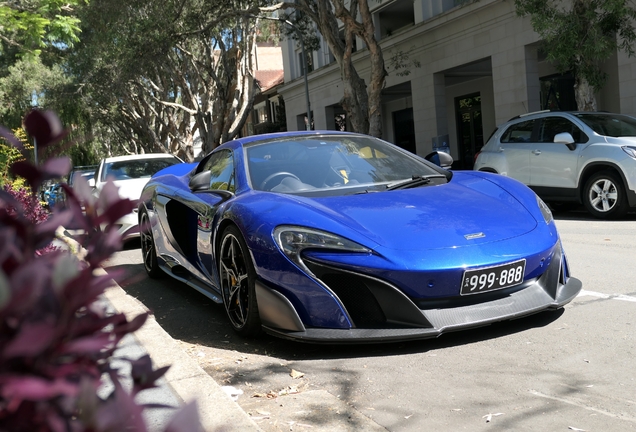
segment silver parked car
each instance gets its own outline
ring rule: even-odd
[[[593,216],[603,219],[622,217],[631,207],[636,207],[636,118],[625,115],[601,112],[557,112],[544,111],[518,116],[500,126],[492,135],[476,158],[474,170],[497,173],[514,178],[529,186],[545,201],[555,203],[582,203]]]

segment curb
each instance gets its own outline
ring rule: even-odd
[[[155,368],[166,366],[171,366],[164,377],[171,389],[184,404],[196,399],[201,423],[204,431],[263,431],[248,415],[198,364],[184,352],[178,344],[156,321],[154,315],[150,314],[144,325],[138,330],[133,335],[150,356]],[[124,313],[129,320],[140,314],[150,312],[139,300],[128,295],[123,289],[113,282],[112,286],[106,289],[104,294],[107,299],[118,312]],[[98,269],[103,274],[108,274],[102,269]]]
[[[151,358],[154,368],[170,366],[163,379],[182,405],[195,400],[203,432],[221,431],[225,432],[238,431],[248,431],[263,432],[256,423],[199,365],[196,361],[186,354],[178,344],[157,322],[154,316],[145,305],[125,292],[113,279],[111,284],[102,294],[116,311],[125,315],[128,321],[143,313],[149,314],[143,326],[131,335]],[[56,237],[68,247],[72,253],[79,255],[80,259],[85,252],[68,231],[61,227],[57,231]],[[95,269],[95,275],[109,275],[103,268]]]

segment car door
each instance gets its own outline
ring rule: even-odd
[[[527,120],[510,125],[502,134],[499,140],[499,148],[494,150],[503,155],[503,165],[497,168],[499,173],[516,179],[525,184],[530,184],[530,156],[532,136],[535,126],[535,120]]]
[[[571,121],[563,116],[548,116],[540,119],[530,155],[530,186],[561,189],[575,189],[577,185],[577,172],[581,145],[572,150],[564,143],[554,143],[555,134],[567,132],[571,134],[577,144],[588,140],[587,136]]]
[[[213,256],[214,226],[215,217],[220,205],[233,195],[235,191],[235,170],[232,151],[224,149],[211,154],[205,162],[200,172],[210,171],[209,189],[196,191],[195,195],[207,205],[196,209],[198,214],[197,227],[197,251],[202,269],[209,277],[211,281],[217,281],[217,271]]]

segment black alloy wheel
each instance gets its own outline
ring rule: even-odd
[[[150,278],[159,278],[163,275],[163,271],[159,268],[158,262],[152,229],[147,210],[143,209],[140,216],[140,239],[142,256],[144,267]]]
[[[262,332],[255,291],[256,273],[246,244],[239,230],[234,226],[228,226],[224,231],[221,238],[218,263],[222,297],[227,315],[235,331],[241,335],[250,337],[258,335]]]
[[[602,219],[615,219],[624,216],[628,210],[628,205],[624,187],[621,178],[614,172],[608,170],[596,173],[590,177],[586,183],[583,195],[583,201],[586,208],[594,217]]]

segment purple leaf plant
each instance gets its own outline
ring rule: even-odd
[[[150,356],[131,361],[132,390],[125,391],[120,381],[120,373],[111,363],[113,354],[122,338],[140,328],[147,319],[146,313],[129,320],[123,314],[110,312],[99,298],[110,284],[112,276],[98,275],[95,271],[115,252],[122,248],[122,240],[113,223],[133,210],[134,202],[119,197],[115,184],[108,184],[97,198],[83,178],[72,188],[62,185],[68,198],[65,206],[56,208],[50,214],[37,205],[36,192],[44,181],[66,175],[71,167],[70,159],[63,157],[48,160],[38,166],[26,161],[17,162],[11,168],[13,175],[23,177],[33,193],[0,187],[0,431],[25,432],[74,432],[147,431],[142,415],[144,406],[136,404],[134,399],[139,392],[156,386],[156,382],[169,368],[153,369]],[[23,121],[28,134],[36,139],[38,147],[56,146],[67,135],[56,114],[50,111],[32,110]],[[67,250],[51,246],[60,227],[82,229],[87,233],[81,242],[86,254],[81,260]],[[191,403],[178,412],[165,430],[172,432],[197,431],[200,427],[195,405]],[[105,377],[109,377],[114,389],[106,398],[97,395]],[[15,146],[22,145],[6,128],[0,128],[0,135]]]

